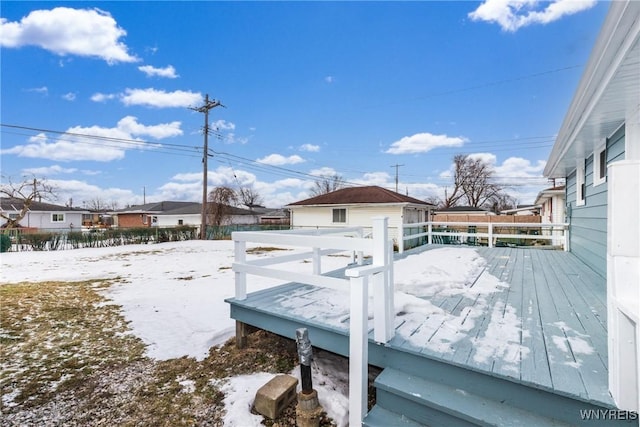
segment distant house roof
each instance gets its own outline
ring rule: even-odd
[[[202,204],[195,202],[164,201],[160,202],[133,206],[112,212],[114,214],[142,213],[156,215],[178,215],[201,214],[202,210]],[[257,213],[247,209],[231,206],[229,213],[232,215],[256,215]]]
[[[507,215],[512,214],[516,214],[520,212],[524,212],[529,211],[533,212],[534,214],[539,212],[541,206],[539,205],[518,205],[517,207],[512,209],[508,209],[500,211],[501,214],[505,214]]]
[[[565,195],[565,185],[560,185],[562,186],[557,186],[545,189],[539,192],[536,198],[535,203],[539,205],[543,203],[547,199],[551,198],[554,195]]]
[[[468,206],[455,206],[447,208],[439,209],[434,213],[467,213],[465,212],[474,213],[489,213],[491,212],[483,208]]]
[[[33,212],[80,212],[85,213],[90,212],[86,209],[66,206],[36,201],[32,201],[29,210]],[[0,210],[4,212],[13,212],[22,210],[24,203],[24,199],[3,197],[0,200]]]
[[[419,205],[432,206],[431,204],[412,197],[406,196],[399,193],[376,186],[365,186],[363,187],[350,187],[341,189],[325,194],[289,204],[288,206],[303,206],[326,205],[374,204],[415,204]]]
[[[196,208],[201,208],[201,204],[193,202],[167,201],[163,201],[161,202],[149,203],[141,205],[136,205],[114,211],[113,214],[128,213],[168,213],[169,211],[173,211],[181,209],[185,209],[189,210],[194,209],[194,213],[197,212]],[[190,212],[181,212],[184,213],[192,213]]]

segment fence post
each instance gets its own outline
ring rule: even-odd
[[[404,250],[404,224],[400,224],[398,227],[397,231],[398,237],[397,236],[398,244],[398,250],[400,254],[402,254]],[[374,231],[374,237],[375,235],[375,229]],[[375,217],[374,220],[376,219]]]
[[[428,240],[427,241],[430,246],[433,242],[433,238],[432,234],[433,230],[433,224],[430,222],[429,221],[427,230],[428,232],[428,237],[427,235]]]
[[[394,261],[393,242],[388,240],[386,255],[386,264],[388,267],[387,271],[383,273],[386,277],[386,282],[385,287],[387,296],[385,299],[386,303],[385,310],[386,325],[385,330],[385,342],[389,341],[394,336],[395,330],[395,314],[394,293],[395,289],[394,284]]]
[[[239,300],[246,300],[246,273],[235,271],[235,298]],[[242,264],[246,263],[246,242],[242,241],[238,241],[234,240],[234,251],[235,263]]]
[[[564,248],[564,251],[570,251],[570,237],[569,235],[570,231],[570,227],[565,224],[565,226],[563,228],[563,234],[564,240],[563,244]]]
[[[488,246],[489,248],[493,248],[493,223],[489,221],[488,224]]]
[[[349,357],[349,424],[354,427],[361,425],[367,410],[368,351],[368,283],[367,276],[350,279],[350,291],[351,295],[350,308]]]

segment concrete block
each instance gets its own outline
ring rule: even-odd
[[[296,388],[298,381],[296,378],[290,375],[277,375],[257,391],[254,402],[254,406],[257,412],[271,419],[277,418],[281,413],[296,397]]]

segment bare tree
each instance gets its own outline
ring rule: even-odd
[[[493,178],[494,172],[490,164],[479,158],[472,158],[467,155],[459,154],[454,157],[454,182],[452,191],[445,190],[445,194],[444,207],[450,207],[458,205],[460,201],[464,200],[468,206],[477,207],[486,206],[489,202],[493,198],[502,193],[502,188],[497,184],[493,182]]]
[[[208,195],[207,218],[207,223],[216,226],[220,226],[229,222],[231,214],[231,208],[237,205],[238,201],[238,196],[232,188],[221,186],[213,189]]]
[[[8,181],[0,185],[0,195],[18,200],[23,205],[15,218],[10,218],[8,214],[0,211],[0,217],[7,220],[6,228],[14,228],[18,226],[20,221],[23,219],[35,201],[39,201],[43,198],[55,199],[56,197],[52,186],[46,183],[46,181],[35,177],[33,179],[25,180],[20,183],[16,183],[12,182],[11,178],[2,177]]]
[[[110,210],[114,210],[118,209],[118,205],[117,201],[108,202],[100,198],[96,198],[86,202],[86,208],[93,211],[100,212]]]
[[[314,182],[314,187],[311,191],[312,196],[317,196],[329,193],[340,189],[345,187],[344,179],[338,174],[332,175],[321,175],[319,180]]]
[[[516,208],[517,206],[517,202],[516,198],[504,192],[500,192],[490,199],[487,204],[491,207],[492,211],[496,213],[499,213],[504,210]]]
[[[263,199],[256,190],[252,187],[240,187],[238,194],[239,198],[242,204],[250,208],[251,209],[255,207],[262,207]]]

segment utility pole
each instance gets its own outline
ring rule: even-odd
[[[391,167],[395,167],[395,191],[397,194],[398,190],[398,168],[402,166],[404,166],[404,164],[396,164],[391,166]]]
[[[208,154],[209,116],[209,110],[219,106],[225,107],[218,100],[209,100],[209,95],[206,93],[204,105],[194,108],[189,108],[193,110],[204,114],[204,136],[203,159],[202,158],[203,166],[203,188],[202,203],[201,220],[200,239],[205,241],[206,237],[207,190],[208,174]]]

